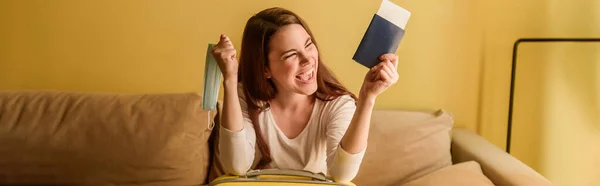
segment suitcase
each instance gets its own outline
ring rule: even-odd
[[[351,183],[338,183],[331,180],[321,173],[313,173],[308,171],[302,170],[274,169],[265,169],[263,170],[251,170],[245,175],[237,176],[229,175],[225,175],[215,179],[208,186],[280,186],[278,185],[287,186],[327,186],[325,185],[334,186],[356,186]]]

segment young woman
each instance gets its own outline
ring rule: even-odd
[[[250,169],[276,168],[287,169],[298,169],[325,173],[337,182],[349,182],[356,176],[366,148],[371,114],[377,96],[397,81],[397,56],[393,54],[385,54],[380,57],[380,63],[366,73],[358,99],[342,85],[325,66],[320,57],[316,41],[306,23],[298,16],[292,12],[281,8],[271,8],[262,11],[251,17],[247,22],[243,35],[239,64],[236,57],[236,50],[227,36],[221,35],[219,42],[212,51],[224,76],[224,98],[219,143],[220,158],[225,169],[229,173],[239,175],[244,174]]]

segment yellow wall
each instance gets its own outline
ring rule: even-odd
[[[547,107],[542,111],[545,115],[545,126],[540,131],[543,135],[541,146],[542,151],[539,155],[541,163],[540,171],[559,185],[600,185],[600,82],[598,78],[600,73],[600,43],[593,44],[576,44],[555,46],[550,51],[553,58],[549,61],[548,75],[545,83],[553,86],[546,87],[547,94],[546,98]]]
[[[517,80],[511,154],[518,158],[535,169],[558,185],[596,185],[600,183],[600,113],[600,57],[600,43],[553,43],[551,44],[523,44],[520,49]]]
[[[524,44],[520,46],[517,92],[513,131],[512,154],[541,173],[557,185],[600,185],[600,121],[598,117],[600,111],[598,75],[598,65],[600,61],[597,56],[600,44],[596,43],[592,46],[556,44]],[[481,125],[480,131],[482,135],[500,147],[505,147],[509,94],[512,45],[518,38],[527,37],[600,37],[600,2],[589,0],[562,1],[558,0],[538,0],[532,1],[507,0],[503,1],[480,1],[478,6],[484,32],[483,47],[483,61]]]
[[[268,7],[279,6],[290,9],[304,17],[313,30],[326,63],[349,89],[356,93],[367,69],[350,60],[373,14],[377,11],[380,1],[350,0],[309,0],[305,1],[285,0],[237,1],[232,0],[140,1],[122,1],[118,0],[96,1],[61,0],[54,1],[30,0],[2,0],[0,6],[0,89],[51,89],[81,91],[139,93],[195,91],[201,91],[203,82],[203,66],[207,43],[216,42],[220,33],[229,34],[236,47],[240,46],[241,34],[246,20],[253,14]],[[399,83],[379,97],[376,107],[380,109],[404,108],[409,109],[434,109],[443,108],[454,114],[457,125],[475,130],[478,111],[480,69],[480,49],[481,31],[477,26],[474,1],[449,1],[445,0],[423,1],[398,0],[394,1],[413,12],[405,37],[397,53],[400,57],[399,72],[401,76]]]
[[[596,1],[582,0],[565,1],[551,0],[522,1],[517,0],[508,0],[504,1],[482,1],[478,2],[479,17],[484,31],[483,36],[482,52],[483,58],[482,79],[481,134],[500,147],[505,147],[509,95],[512,47],[514,42],[519,38],[530,37],[599,37],[600,29],[600,13],[598,9],[600,2]]]

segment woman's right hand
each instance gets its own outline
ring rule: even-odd
[[[238,61],[236,57],[236,50],[230,40],[226,35],[222,34],[221,33],[220,40],[217,45],[213,48],[212,53],[217,62],[219,67],[223,74],[225,80],[233,79],[237,81],[238,67]]]

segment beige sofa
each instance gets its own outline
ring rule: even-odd
[[[195,93],[159,94],[138,95],[122,94],[83,93],[48,91],[0,91],[0,185],[197,185],[206,184],[207,176],[213,161],[208,141],[214,126],[212,120],[216,113],[201,110],[202,97]],[[454,164],[462,162],[474,161],[481,165],[481,172],[496,185],[550,185],[549,181],[516,159],[472,132],[462,129],[453,129],[451,133],[451,151],[449,150],[450,137],[445,151],[445,142],[440,142],[442,148],[430,148],[429,152],[442,149],[443,153],[429,154],[424,157],[451,157]],[[368,175],[377,175],[385,170],[373,169],[374,157],[410,157],[414,150],[403,151],[399,154],[382,154],[377,151],[398,149],[392,145],[384,146],[376,140],[398,141],[394,136],[382,138],[383,134],[377,134],[389,126],[398,126],[396,121],[406,121],[415,112],[397,111],[374,111],[373,119],[386,118],[386,121],[374,121],[369,146],[364,165],[354,182],[359,183],[368,183],[379,178]],[[445,165],[429,170],[423,175],[411,174],[416,181],[450,165]],[[398,185],[398,180],[413,181],[402,178],[387,177],[392,181],[378,183],[384,185]],[[410,166],[422,164],[418,161],[411,161]],[[449,130],[438,133],[450,136]],[[433,114],[428,112],[420,112],[420,116]],[[415,136],[411,132],[401,136]],[[439,176],[431,176],[435,180],[441,180]],[[395,169],[384,173],[394,174]]]

